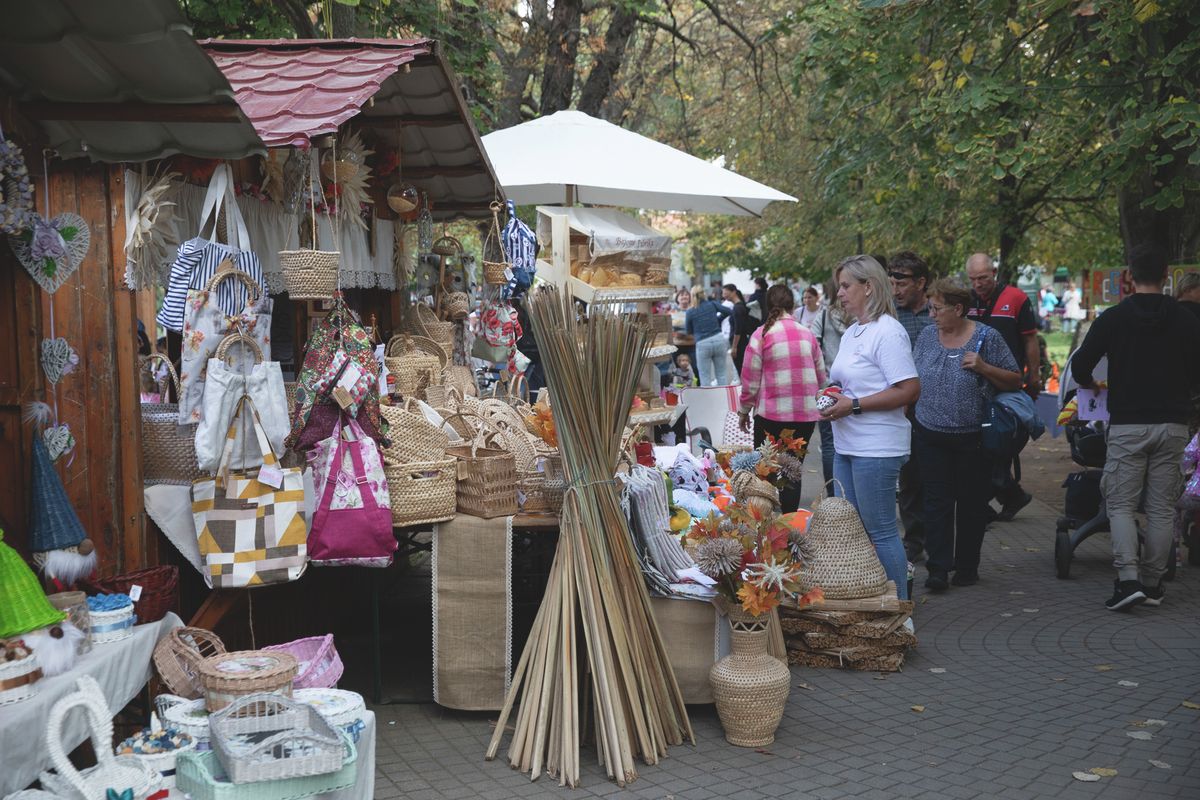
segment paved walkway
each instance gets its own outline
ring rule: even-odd
[[[1107,535],[1094,536],[1077,551],[1070,581],[1055,580],[1051,558],[1056,509],[1036,499],[1013,523],[994,525],[985,540],[981,584],[935,596],[920,588],[925,570],[918,568],[915,623],[920,643],[898,675],[793,668],[794,688],[774,745],[759,751],[728,746],[712,706],[691,709],[698,743],[671,749],[668,759],[656,766],[640,766],[638,780],[623,790],[606,780],[600,768],[584,759],[583,788],[566,791],[545,776],[533,783],[503,762],[482,760],[496,715],[455,713],[432,705],[378,707],[380,730],[376,798],[428,800],[617,796],[695,800],[732,797],[845,798],[1057,798],[1200,798],[1200,711],[1180,704],[1200,701],[1200,569],[1183,568],[1161,607],[1116,615],[1102,606],[1113,585]],[[1118,775],[1087,784],[1073,779],[1072,772],[1112,768]]]

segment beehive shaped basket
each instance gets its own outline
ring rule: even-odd
[[[807,534],[812,546],[812,555],[800,579],[802,591],[806,592],[815,587],[821,587],[827,599],[859,599],[881,595],[886,589],[887,577],[855,507],[844,497],[827,497],[814,500],[814,510],[807,527]]]

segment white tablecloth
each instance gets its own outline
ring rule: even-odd
[[[143,689],[151,675],[151,658],[156,643],[171,630],[183,624],[174,613],[169,613],[162,621],[134,627],[132,636],[121,641],[94,645],[91,651],[81,657],[69,673],[51,678],[44,678],[36,683],[38,693],[32,698],[0,708],[0,797],[24,788],[35,781],[41,771],[51,766],[45,741],[46,723],[50,709],[57,700],[75,690],[77,677],[91,675],[100,685],[110,709],[115,715]],[[69,753],[87,738],[90,730],[82,713],[72,713],[66,719],[64,750]]]

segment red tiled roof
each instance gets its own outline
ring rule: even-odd
[[[381,85],[404,65],[433,51],[432,39],[259,40],[206,40],[199,42],[231,84],[238,103],[267,147],[307,146],[311,137],[336,131],[342,123],[359,113],[363,105],[380,90]]]

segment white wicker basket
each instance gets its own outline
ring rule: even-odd
[[[181,734],[181,738],[187,740],[178,748],[167,752],[148,754],[133,753],[128,756],[136,759],[162,776],[162,788],[167,789],[175,788],[176,759],[179,754],[197,750],[197,741],[188,734]],[[128,740],[118,747],[118,751]]]
[[[345,752],[344,738],[313,707],[275,694],[259,693],[239,698],[210,717],[212,749],[231,780],[235,784],[309,776],[333,772],[342,768]]]
[[[332,727],[347,734],[356,745],[359,741],[363,727],[366,708],[365,703],[361,695],[353,691],[325,688],[295,689],[293,696],[295,700],[315,708]]]
[[[24,658],[12,661],[0,661],[0,685],[8,685],[12,688],[0,690],[0,706],[23,701],[37,694],[38,689],[37,682],[43,675],[35,653],[31,653]]]
[[[131,602],[128,606],[111,611],[89,611],[89,618],[91,629],[91,637],[93,644],[110,643],[123,640],[132,636],[132,630],[136,622],[136,617],[133,612],[134,607]]]
[[[209,715],[204,698],[188,699],[170,694],[160,694],[154,700],[160,726],[190,735],[197,744],[197,750],[204,751],[211,749],[210,740]]]
[[[135,799],[144,798],[161,788],[162,779],[160,774],[133,757],[115,755],[111,745],[113,734],[112,717],[99,686],[91,676],[78,678],[76,691],[61,698],[51,707],[45,734],[45,743],[56,771],[43,771],[39,777],[43,788],[66,800],[105,800],[107,789],[114,789],[119,794],[130,788]],[[63,730],[65,717],[76,707],[84,708],[89,722],[92,746],[98,761],[96,766],[80,771],[70,762],[64,749]]]

